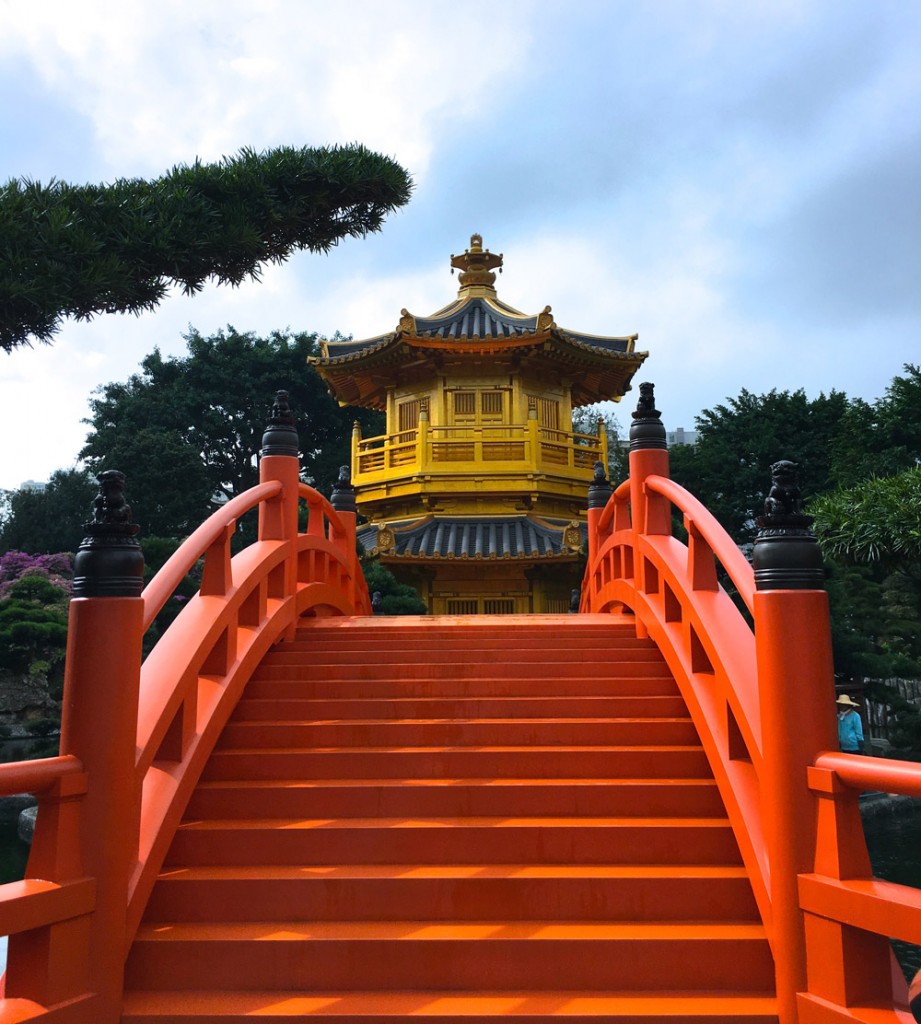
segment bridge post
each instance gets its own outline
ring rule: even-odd
[[[669,460],[665,428],[661,421],[661,413],[655,406],[653,383],[644,382],[639,385],[640,394],[629,431],[630,446],[629,465],[631,515],[634,540],[634,571],[637,589],[644,594],[646,589],[645,559],[642,555],[641,538],[645,535],[670,535],[672,531],[670,503],[662,496],[646,493],[645,478],[654,475],[669,478]],[[638,614],[636,618],[636,635],[641,638],[649,635]]]
[[[280,578],[269,579],[270,597],[287,598],[295,594],[297,577],[297,554],[294,542],[298,532],[300,454],[299,441],[294,418],[288,403],[288,391],[280,390],[276,394],[269,421],[263,434],[259,465],[260,483],[280,481],[283,488],[279,497],[260,505],[258,533],[259,540],[280,540],[289,542],[290,547]],[[285,633],[285,639],[294,639],[295,621],[293,617]]]
[[[79,850],[67,855],[81,859],[84,872],[96,882],[95,907],[89,919],[55,927],[60,934],[46,937],[45,978],[21,976],[17,963],[20,948],[34,964],[26,949],[37,940],[31,933],[11,937],[7,995],[30,997],[47,1005],[72,995],[81,973],[96,997],[92,1018],[100,1024],[117,1024],[121,1017],[127,935],[127,907],[130,878],[136,864],[140,821],[140,785],[136,769],[137,720],[143,631],[143,557],[124,495],[124,474],[110,470],[99,475],[100,492],[95,501],[95,515],[76,554],[73,594],[69,612],[60,751],[82,761],[89,785],[80,806]],[[37,849],[34,856],[45,857],[48,851]],[[66,854],[58,849],[57,861]],[[66,841],[59,833],[54,841]]]
[[[837,749],[834,704],[834,679],[828,599],[825,591],[821,552],[809,527],[813,519],[803,514],[792,462],[776,462],[772,468],[773,481],[753,550],[755,586],[754,625],[764,761],[760,778],[765,838],[770,866],[771,942],[774,956],[779,1016],[782,1024],[797,1022],[797,993],[807,989],[804,919],[799,906],[798,874],[813,871],[816,833],[816,800],[808,788],[807,769],[820,751]]]
[[[356,575],[359,571],[356,544],[357,522],[357,505],[355,495],[355,488],[351,481],[350,467],[344,464],[340,469],[339,477],[332,490],[330,503],[339,516],[344,528],[344,534],[336,534],[336,543],[341,549],[350,573],[349,596],[351,604],[355,607],[356,587]]]
[[[599,530],[599,521],[604,510],[613,493],[613,489],[607,479],[605,464],[598,460],[594,465],[594,474],[593,481],[588,490],[587,507],[587,518],[588,562],[589,566],[593,566],[603,540]]]

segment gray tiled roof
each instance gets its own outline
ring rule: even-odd
[[[388,553],[411,558],[518,558],[551,557],[569,553],[562,545],[563,531],[571,521],[540,520],[527,516],[473,518],[436,516],[402,526],[392,527],[395,540],[395,550]],[[368,524],[358,530],[358,538],[368,551],[377,545],[378,524]],[[586,529],[582,524],[583,538]]]
[[[537,316],[513,316],[505,313],[478,297],[469,300],[459,307],[451,307],[445,315],[424,318],[416,317],[415,321],[418,335],[437,337],[467,337],[498,338],[518,336],[535,332],[537,325]]]
[[[498,301],[492,302],[480,297],[474,297],[451,305],[431,316],[411,318],[418,338],[447,339],[494,339],[525,338],[538,333],[538,315],[526,316]],[[324,363],[353,360],[385,348],[395,342],[406,329],[400,328],[394,332],[360,340],[328,342],[328,357],[313,361]],[[633,338],[590,335],[554,327],[559,336],[575,347],[609,353],[629,353]]]
[[[611,337],[582,334],[565,329],[559,331],[561,336],[581,347],[609,352],[616,352],[627,353],[629,349],[629,343],[634,338],[618,337]]]

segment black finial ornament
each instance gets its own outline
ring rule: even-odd
[[[593,468],[593,480],[588,490],[588,509],[605,507],[613,492],[612,488],[606,477],[604,463],[596,461]]]
[[[381,591],[376,591],[372,593],[371,602],[372,613],[378,615],[383,613],[383,599]]]
[[[756,519],[756,524],[759,528],[754,544],[752,556],[756,589],[761,590],[794,589],[823,589],[825,580],[820,547],[810,527],[814,519],[803,512],[803,505],[798,484],[798,465],[788,460],[780,460],[771,466],[772,484],[764,505],[764,514]]]
[[[581,588],[577,587],[571,590],[569,610],[570,614],[576,614],[579,612],[581,601]]]
[[[94,519],[84,525],[85,535],[75,555],[73,593],[74,598],[99,597],[138,597],[143,589],[143,557],[137,537],[139,526],[131,521],[131,510],[124,497],[125,475],[117,470],[108,470],[98,475],[99,492],[94,500]]]
[[[629,429],[630,450],[649,449],[667,449],[666,431],[661,421],[661,412],[655,407],[654,384],[650,382],[639,383],[640,393],[636,409],[632,414],[632,422]]]
[[[280,389],[276,394],[268,423],[263,434],[261,456],[284,456],[299,457],[299,440],[295,424],[295,419],[288,404],[289,392]]]
[[[340,467],[338,480],[333,487],[330,502],[333,508],[338,512],[357,513],[357,506],[355,498],[355,488],[351,481],[350,467],[346,464]]]

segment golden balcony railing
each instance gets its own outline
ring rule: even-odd
[[[419,474],[434,475],[490,467],[498,471],[548,473],[589,479],[596,460],[607,464],[607,439],[603,432],[600,436],[541,427],[535,419],[522,424],[496,425],[433,426],[423,421],[416,429],[362,439],[358,430],[353,433],[352,454],[353,478],[356,484],[369,483],[379,479]]]

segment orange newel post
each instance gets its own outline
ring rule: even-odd
[[[280,390],[276,394],[269,421],[263,435],[260,463],[260,483],[279,481],[284,487],[278,498],[260,505],[258,536],[260,541],[279,540],[290,542],[290,549],[281,574],[270,578],[268,597],[273,598],[288,598],[295,593],[297,581],[297,554],[294,542],[298,532],[300,452],[295,420],[288,403],[288,392]],[[294,622],[293,618],[285,637],[293,638]]]
[[[629,469],[631,513],[634,541],[634,571],[638,589],[645,594],[646,586],[645,561],[642,556],[640,540],[643,535],[670,535],[672,531],[670,502],[660,495],[647,493],[645,483],[647,477],[655,475],[669,478],[669,460],[665,428],[661,421],[661,412],[655,408],[654,387],[652,383],[644,382],[639,385],[640,394],[629,431],[630,444]],[[645,637],[648,633],[637,615],[636,628],[638,637]]]
[[[74,598],[70,604],[60,752],[78,757],[87,775],[88,788],[81,807],[80,854],[85,872],[96,880],[96,903],[87,934],[66,950],[68,959],[88,964],[89,988],[98,995],[92,1019],[100,1024],[115,1024],[121,1017],[127,934],[126,927],[129,879],[137,861],[140,812],[140,783],[136,768],[136,739],[143,628],[143,557],[124,495],[124,475],[114,470],[100,474],[95,516],[75,557]],[[61,978],[49,978],[46,997],[52,1002],[63,994],[54,991]],[[11,981],[15,987],[15,948],[11,957]],[[49,972],[61,969],[52,955],[48,964]]]
[[[339,478],[333,488],[330,503],[339,516],[342,526],[342,531],[338,531],[334,540],[342,553],[350,574],[349,585],[349,596],[352,607],[355,608],[357,572],[359,572],[356,541],[357,525],[357,507],[355,495],[355,488],[351,481],[350,467],[344,464],[340,469]]]
[[[600,535],[599,522],[603,512],[613,493],[613,489],[607,479],[604,462],[598,461],[594,464],[594,474],[593,481],[588,490],[587,515],[588,565],[594,569],[598,553],[605,538]]]
[[[755,583],[754,624],[763,742],[763,765],[760,779],[765,837],[770,867],[771,941],[774,957],[780,1020],[785,1024],[797,1021],[796,993],[807,988],[804,922],[799,905],[797,875],[814,870],[816,800],[808,785],[807,770],[819,752],[838,748],[834,708],[834,682],[829,613],[821,553],[809,527],[812,518],[802,514],[794,464],[784,461],[772,465],[773,482],[753,551]]]

